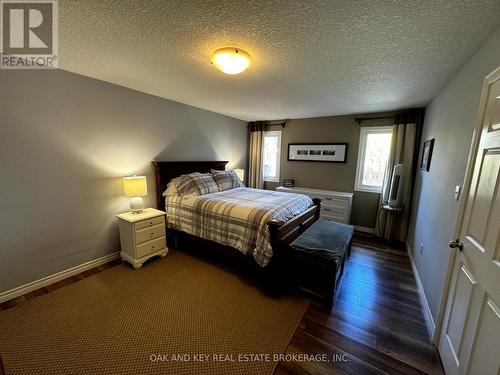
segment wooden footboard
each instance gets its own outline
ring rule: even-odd
[[[281,249],[285,248],[299,236],[317,220],[319,219],[321,206],[321,200],[315,197],[313,200],[314,205],[303,213],[286,222],[274,221],[270,221],[268,225],[270,233],[270,240],[273,251],[273,258],[279,253]]]

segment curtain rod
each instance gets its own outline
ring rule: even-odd
[[[283,129],[284,128],[287,122],[291,120],[287,119],[285,120],[277,120],[267,121],[268,125],[270,126],[275,125],[281,125]]]
[[[367,120],[385,119],[394,118],[397,116],[393,115],[392,116],[388,116],[372,117],[366,117],[362,118],[356,117],[355,120],[359,124],[361,124],[362,121]]]

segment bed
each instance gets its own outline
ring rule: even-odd
[[[312,207],[313,203],[310,196],[240,187],[199,196],[182,197],[178,194],[166,195],[167,223],[169,229],[181,231],[200,238],[235,248],[245,255],[252,255],[256,263],[263,268],[268,264],[273,255],[268,226],[268,222],[275,220],[281,222],[286,222]]]
[[[307,196],[255,189],[239,188],[190,198],[170,197],[165,198],[162,194],[171,180],[176,177],[194,172],[207,173],[212,169],[224,171],[227,161],[173,162],[164,162],[152,161],[155,172],[157,209],[166,210],[166,202],[169,206],[167,212],[168,239],[170,247],[178,248],[187,245],[194,245],[236,258],[242,258],[260,268],[271,269],[278,265],[283,252],[287,251],[288,245],[314,223],[319,218],[320,200],[311,200]],[[248,217],[254,217],[249,222]],[[227,212],[232,212],[228,217]]]

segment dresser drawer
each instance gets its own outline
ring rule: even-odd
[[[324,206],[331,206],[340,207],[345,209],[347,208],[349,203],[347,199],[333,197],[325,196],[318,196],[319,199],[321,199],[321,205]]]
[[[163,236],[165,236],[165,225],[164,226],[163,223],[150,227],[138,230],[135,231],[135,240],[136,244],[138,244]]]
[[[164,216],[161,216],[157,217],[141,221],[134,224],[135,231],[145,228],[151,227],[162,223],[165,224],[165,220]]]
[[[145,242],[136,246],[136,258],[140,258],[147,255],[151,253],[162,249],[166,247],[166,241],[165,236],[162,236],[162,237],[154,239],[150,241]]]
[[[351,193],[317,189],[301,187],[287,188],[281,186],[276,188],[277,191],[308,195],[312,199],[316,198],[321,200],[321,208],[320,215],[328,220],[332,220],[348,224],[350,220],[350,216],[352,204],[353,194]]]
[[[337,216],[330,214],[323,214],[323,213],[319,216],[323,219],[341,223],[348,224],[348,223],[345,217]]]
[[[320,212],[321,214],[338,216],[343,217],[347,216],[347,213],[346,208],[341,208],[333,206],[321,206],[321,210]]]

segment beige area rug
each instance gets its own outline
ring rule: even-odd
[[[181,252],[170,252],[165,258],[152,261],[136,272],[124,263],[73,284],[54,291],[7,310],[0,312],[0,354],[6,374],[155,374],[159,373],[234,374],[272,374],[276,365],[273,356],[284,352],[308,305],[308,301],[299,297],[286,296],[276,299],[266,296],[255,285],[234,273]]]

